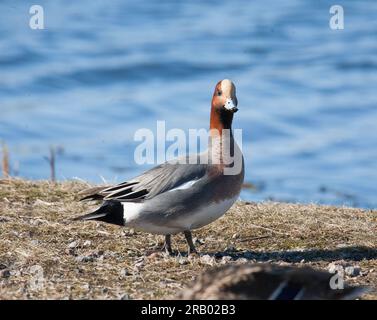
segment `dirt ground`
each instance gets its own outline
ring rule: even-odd
[[[95,204],[77,202],[77,192],[90,185],[80,182],[53,183],[45,181],[35,182],[13,179],[0,181],[0,299],[169,299],[188,284],[202,271],[217,265],[228,263],[266,262],[294,265],[309,265],[315,268],[327,270],[333,265],[344,267],[350,266],[352,271],[346,274],[346,282],[351,285],[366,285],[377,289],[377,211],[324,206],[266,202],[262,203],[239,202],[221,219],[193,233],[199,254],[187,257],[187,250],[183,235],[173,236],[173,247],[177,251],[173,257],[158,251],[164,237],[140,232],[99,222],[70,221],[75,217],[92,210]],[[377,292],[374,288],[364,299],[377,299]]]

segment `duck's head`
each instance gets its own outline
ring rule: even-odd
[[[237,107],[238,103],[236,95],[236,89],[234,84],[230,79],[225,79],[218,82],[215,89],[212,100],[212,108],[213,108],[220,112],[224,111],[234,113],[238,111]]]
[[[220,132],[224,129],[230,129],[231,127],[234,113],[238,111],[238,103],[236,95],[236,90],[235,86],[231,80],[225,79],[218,82],[215,89],[212,99],[211,107],[211,111],[210,128],[219,130]]]

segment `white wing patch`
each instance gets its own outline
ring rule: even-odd
[[[142,210],[144,203],[124,202],[122,202],[123,210],[123,217],[126,223],[128,223],[138,218]]]
[[[183,190],[188,189],[194,185],[198,180],[198,179],[194,180],[191,180],[184,183],[168,191],[169,192],[175,191],[178,190]]]

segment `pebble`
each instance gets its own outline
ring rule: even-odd
[[[21,275],[21,271],[19,270],[11,270],[10,273],[11,276],[20,276]]]
[[[78,262],[92,262],[94,261],[94,257],[90,256],[85,256],[81,255],[79,256],[78,256],[74,259]]]
[[[205,242],[205,240],[200,238],[194,237],[193,240],[194,243],[198,245],[203,245]]]
[[[125,268],[123,268],[120,272],[120,276],[124,277],[127,276],[131,275],[129,271]]]
[[[90,240],[87,240],[83,243],[83,247],[87,247],[91,246],[92,242]]]
[[[74,241],[68,244],[68,248],[74,248],[78,246],[78,241]]]
[[[215,258],[210,256],[211,255],[206,254],[208,255],[202,255],[204,256],[200,257],[200,261],[205,264],[213,266],[211,265],[214,265],[216,263]]]
[[[76,261],[81,262],[92,262],[98,259],[102,260],[103,258],[103,251],[99,251],[97,252],[93,252],[89,254],[85,255],[80,255],[75,258]]]
[[[247,263],[250,261],[248,259],[244,258],[240,258],[236,260],[236,262],[242,264]]]
[[[349,266],[344,269],[344,270],[346,274],[352,277],[356,277],[356,276],[360,275],[360,267],[358,266]]]
[[[48,221],[44,219],[37,218],[35,219],[30,220],[30,225],[38,226],[44,224],[48,224]]]
[[[232,259],[232,257],[230,256],[223,256],[221,260],[221,264],[225,264],[231,261]]]

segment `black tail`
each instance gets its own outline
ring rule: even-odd
[[[118,201],[113,200],[109,200],[104,202],[97,210],[93,212],[73,219],[74,221],[81,220],[96,220],[114,224],[123,226],[124,224],[123,212],[123,208],[122,204]]]

